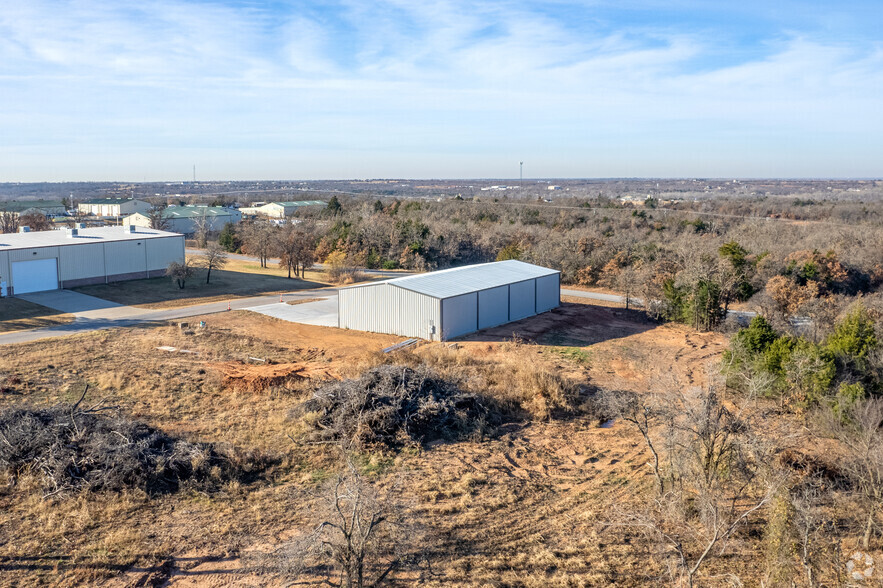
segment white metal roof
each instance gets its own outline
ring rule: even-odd
[[[78,236],[70,237],[67,230],[34,231],[23,233],[0,234],[0,251],[41,247],[74,245],[92,243],[98,243],[167,237],[182,236],[176,233],[138,227],[136,232],[129,232],[128,227],[98,227],[78,229]]]
[[[559,271],[515,260],[503,261],[472,265],[403,277],[365,285],[388,284],[437,298],[448,298],[541,277],[558,274]]]

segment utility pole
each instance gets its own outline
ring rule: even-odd
[[[520,176],[520,188],[523,189],[523,161],[520,161],[519,164],[520,168],[519,172]]]
[[[196,167],[194,163],[193,168],[193,181],[195,184],[196,180]]]

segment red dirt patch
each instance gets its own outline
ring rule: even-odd
[[[306,379],[340,379],[339,375],[332,369],[326,365],[319,365],[307,363],[287,363],[268,365],[253,365],[236,362],[229,362],[214,365],[224,376],[224,386],[230,388],[252,392],[258,392],[273,387],[282,386],[289,383]]]

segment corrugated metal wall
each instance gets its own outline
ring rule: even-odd
[[[165,270],[172,261],[182,261],[184,257],[184,239],[182,235],[175,237],[166,237],[149,239],[145,240],[147,248],[147,270]]]
[[[59,280],[63,282],[90,278],[159,270],[163,270],[173,261],[181,261],[184,257],[184,236],[174,236],[128,241],[112,241],[97,243],[78,243],[67,246],[38,247],[0,252],[0,281],[5,281],[11,285],[11,262],[25,261],[54,258],[58,259]]]
[[[476,331],[478,323],[478,299],[477,292],[444,299],[441,301],[442,331],[442,339],[446,340]]]
[[[8,283],[10,283],[11,268],[9,264],[8,256],[8,252],[4,251],[0,251],[0,281],[5,281]]]
[[[508,285],[479,292],[479,329],[487,328],[504,324],[509,321],[509,288]]]
[[[438,340],[440,329],[440,305],[437,299],[386,284],[377,284],[368,286],[341,289],[338,294],[339,306],[339,327],[372,332],[396,334],[403,336]]]
[[[8,286],[11,286],[11,268],[8,257],[8,252],[4,251],[0,251],[0,282],[6,282]]]
[[[536,314],[535,309],[535,279],[525,281],[509,285],[509,321],[515,321]]]
[[[24,261],[43,259],[58,258],[58,247],[53,246],[51,247],[34,248],[24,249],[14,249],[8,251],[9,262]]]
[[[105,276],[105,243],[81,244],[74,246],[59,247],[59,278],[61,282],[72,280],[101,276]]]
[[[559,282],[560,274],[541,277],[536,279],[536,313],[542,313],[557,307],[560,305],[560,286]]]
[[[147,271],[147,259],[146,248],[143,240],[131,241],[122,241],[107,243],[105,251],[105,263],[107,275],[123,274]]]
[[[343,328],[421,338],[429,340],[446,340],[487,328],[522,319],[558,307],[560,295],[559,275],[548,276],[440,300],[429,296],[384,283],[341,289],[339,293],[339,326]]]

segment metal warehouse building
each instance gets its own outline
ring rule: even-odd
[[[521,319],[550,310],[560,305],[560,272],[515,260],[510,260],[445,270],[340,289],[338,297],[338,327],[441,341]]]
[[[165,220],[165,228],[173,232],[189,235],[197,233],[200,227],[200,223],[204,223],[205,229],[210,232],[221,231],[226,223],[238,224],[241,220],[242,215],[238,210],[221,207],[217,207],[193,205],[185,206],[169,206],[162,211],[162,215]],[[151,219],[148,214],[136,213],[122,219],[123,226],[133,225],[147,228],[151,227]]]
[[[7,295],[20,294],[108,282],[162,276],[171,261],[184,262],[184,235],[161,231],[131,227],[102,227],[5,234],[0,234],[0,293]]]

